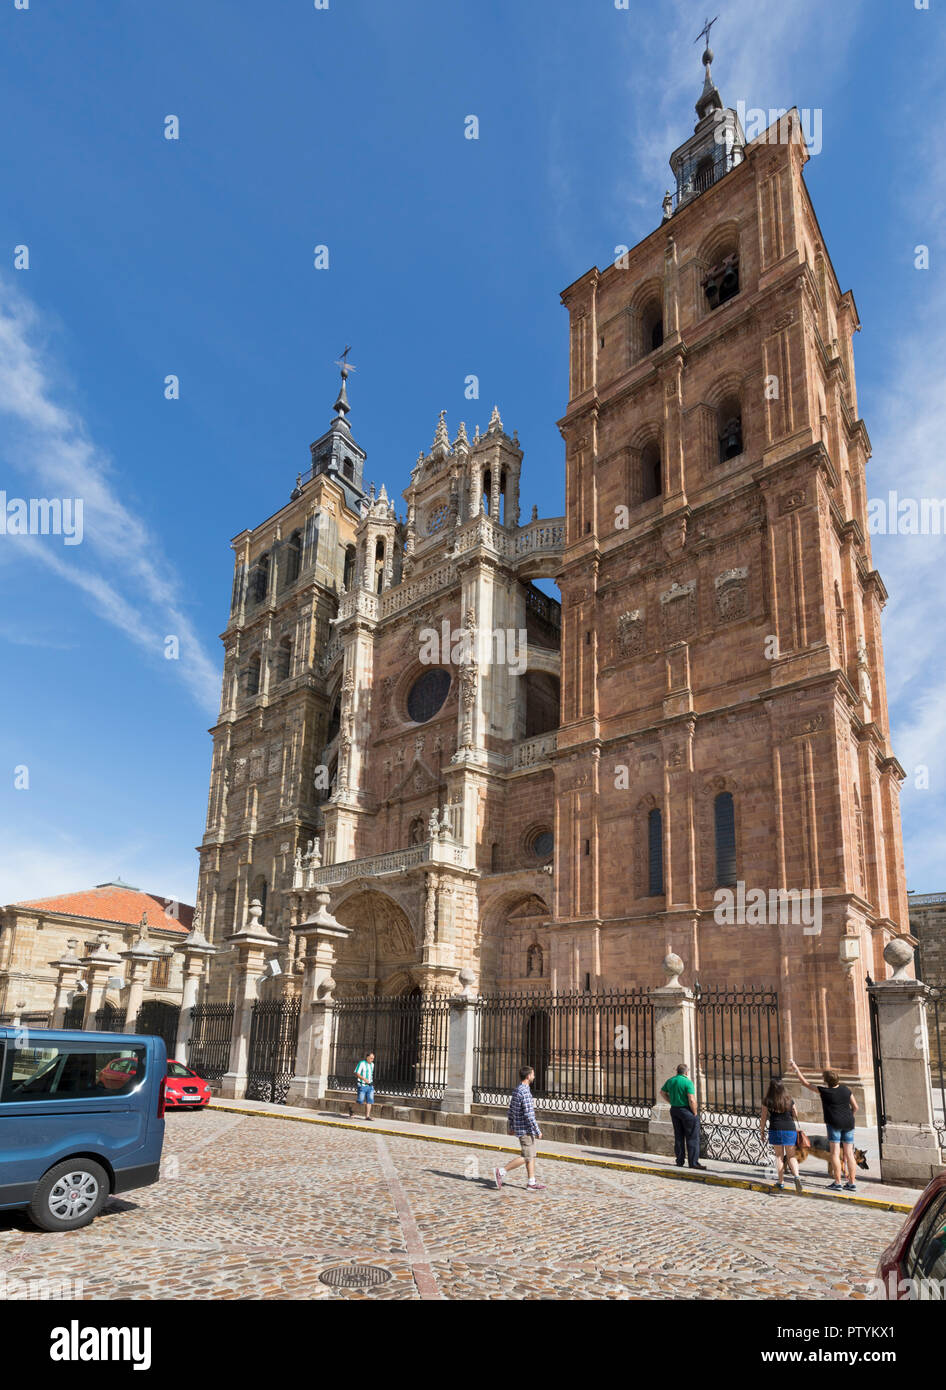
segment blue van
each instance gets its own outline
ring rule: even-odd
[[[72,1230],[91,1223],[110,1195],[157,1182],[164,1136],[164,1089],[167,1066],[165,1042],[157,1036],[0,1026],[0,1210],[26,1207],[31,1221],[45,1231]]]

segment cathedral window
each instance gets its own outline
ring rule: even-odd
[[[279,645],[276,656],[276,681],[284,681],[288,679],[290,674],[292,661],[292,641],[288,638],[284,638]]]
[[[169,983],[170,965],[171,955],[162,955],[152,964],[150,981],[152,988],[167,988]]]
[[[724,462],[740,455],[744,450],[741,408],[738,398],[727,398],[717,409],[718,462]]]
[[[719,263],[710,270],[704,279],[702,285],[707,303],[710,309],[715,309],[738,294],[740,288],[739,273],[739,253],[733,252],[721,259]]]
[[[640,493],[642,502],[651,500],[661,495],[663,491],[662,482],[662,464],[659,444],[655,441],[651,441],[643,450],[641,454],[641,488]]]
[[[714,808],[716,867],[716,887],[733,886],[736,882],[736,846],[734,804],[732,794],[728,792],[722,792],[715,797]]]
[[[407,711],[410,719],[416,723],[425,723],[436,715],[446,700],[450,685],[450,673],[440,667],[426,671],[413,683],[407,697]]]
[[[384,584],[385,552],[385,543],[383,539],[379,537],[376,543],[375,550],[375,592],[379,594],[382,592]]]
[[[354,477],[354,468],[353,461],[349,458],[346,457],[343,461],[343,474],[346,479],[353,481]]]
[[[647,304],[642,313],[642,355],[647,355],[662,345],[664,334],[663,330],[662,307],[658,299],[654,299]]]
[[[444,501],[434,506],[428,517],[427,528],[428,534],[434,534],[443,529],[447,522],[450,512],[449,502]]]
[[[345,554],[343,576],[343,586],[347,592],[352,589],[354,580],[356,559],[356,549],[354,545],[348,545],[345,550]]]
[[[262,602],[267,597],[269,586],[270,564],[270,558],[267,554],[261,556],[257,562],[254,577],[254,585],[253,594],[256,602]]]
[[[664,884],[663,849],[662,811],[658,808],[649,810],[647,821],[648,845],[648,896],[661,896],[665,893]]]
[[[301,532],[297,530],[292,535],[287,544],[284,581],[287,586],[295,582],[299,575],[301,566],[302,539]]]
[[[543,861],[548,861],[552,857],[554,849],[554,837],[551,830],[543,828],[534,832],[528,841],[528,848],[535,857]]]
[[[246,674],[246,695],[250,697],[258,694],[260,690],[262,665],[260,654],[255,654],[250,660]]]

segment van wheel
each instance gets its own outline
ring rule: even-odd
[[[62,1231],[80,1228],[90,1223],[102,1208],[109,1194],[109,1183],[107,1173],[100,1165],[90,1159],[78,1158],[57,1164],[45,1174],[38,1184],[28,1209],[28,1215],[35,1225],[46,1231]]]

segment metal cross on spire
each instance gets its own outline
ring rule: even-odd
[[[704,27],[693,42],[697,42],[705,36],[707,48],[709,44],[710,32],[712,27],[717,21],[719,17],[718,15],[711,21],[707,19],[704,24]]]
[[[357,369],[353,365],[348,362],[348,355],[351,350],[351,346],[347,344],[339,359],[335,363],[342,371],[344,375]]]

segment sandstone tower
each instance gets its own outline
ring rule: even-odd
[[[736,112],[725,108],[713,81],[708,50],[695,132],[670,158],[677,188],[665,198],[663,224],[613,265],[587,272],[563,293],[570,320],[570,400],[561,427],[566,446],[566,546],[560,582],[563,602],[563,707],[555,767],[557,856],[553,932],[566,983],[654,981],[669,946],[689,965],[684,983],[758,983],[779,989],[784,1055],[869,1073],[866,973],[884,978],[881,951],[891,936],[908,930],[898,795],[903,774],[890,749],[880,625],[885,589],[871,562],[866,515],[867,430],[858,415],[851,338],[859,326],[853,295],[840,289],[802,174],[808,155],[796,110],[747,145]],[[820,931],[797,921],[724,925],[714,920],[719,887],[819,893]]]

